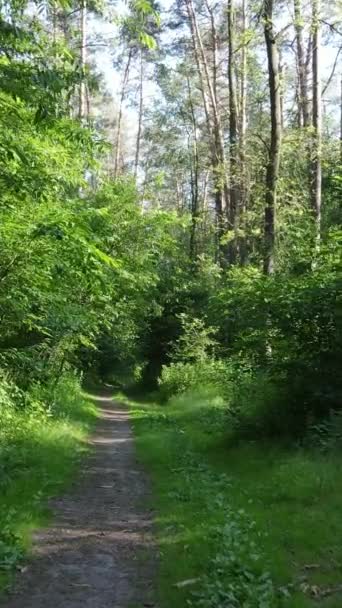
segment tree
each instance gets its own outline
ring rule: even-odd
[[[123,106],[125,99],[129,77],[131,62],[133,53],[133,49],[129,49],[123,74],[120,97],[116,131],[115,142],[115,150],[114,173],[114,177],[117,178],[120,173],[121,138],[122,136],[121,131],[123,112]]]
[[[137,175],[139,160],[141,140],[143,109],[143,101],[144,51],[154,49],[156,45],[155,37],[159,28],[159,16],[157,8],[152,3],[138,0],[132,0],[129,5],[130,11],[128,15],[122,21],[119,35],[122,40],[123,46],[123,52],[120,53],[119,63],[122,64],[122,55],[124,55],[124,64],[119,104],[115,142],[115,152],[114,175],[116,178],[121,172],[120,162],[121,150],[121,132],[124,104],[127,93],[131,67],[135,58],[140,58],[139,81],[140,96],[139,103],[138,130],[136,141],[136,145],[134,165],[134,174]]]
[[[271,118],[271,132],[268,159],[266,171],[265,212],[264,235],[265,241],[264,272],[271,275],[274,271],[275,239],[275,221],[277,194],[277,184],[279,176],[281,145],[282,128],[281,111],[281,88],[279,70],[279,57],[276,38],[273,21],[273,0],[264,0],[263,14],[264,24],[264,32],[267,52],[269,83],[270,104]]]
[[[81,39],[80,58],[80,63],[81,77],[79,97],[79,117],[81,120],[85,118],[87,113],[86,87],[85,80],[86,55],[87,41],[87,7],[86,0],[81,0],[80,19],[80,35]]]
[[[140,156],[141,141],[144,104],[144,60],[143,51],[144,50],[140,49],[140,60],[139,83],[139,99],[138,122],[138,127],[136,141],[136,146],[134,166],[134,174],[135,178],[137,178]]]
[[[312,160],[312,206],[315,219],[316,229],[316,237],[318,244],[320,239],[321,225],[321,210],[322,168],[321,164],[322,130],[321,82],[320,69],[320,0],[312,0],[312,38],[313,36],[312,61],[313,95],[312,111],[313,117],[313,137]]]
[[[228,71],[229,93],[229,129],[230,151],[230,202],[228,212],[228,228],[234,232],[234,240],[231,241],[231,245],[229,249],[229,259],[230,263],[234,263],[236,257],[237,231],[238,217],[240,213],[241,194],[240,189],[241,178],[239,175],[239,152],[238,129],[238,119],[237,96],[235,82],[235,78],[236,68],[235,64],[234,31],[234,7],[233,0],[228,0],[227,10],[228,16]]]
[[[304,29],[301,7],[302,0],[294,0],[294,20],[296,44],[298,78],[299,87],[298,106],[299,125],[307,128],[310,124],[310,112],[308,86],[308,70],[310,55],[310,45],[305,54],[305,50],[303,33]]]

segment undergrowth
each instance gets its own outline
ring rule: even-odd
[[[258,441],[233,442],[227,431],[227,415],[223,401],[209,391],[199,394],[188,394],[174,398],[166,405],[130,403],[139,454],[151,475],[153,483],[153,499],[160,552],[159,599],[162,608],[181,607],[228,608],[312,608],[319,602],[320,607],[339,608],[342,602],[340,582],[342,577],[342,524],[340,516],[342,504],[341,459],[339,453],[324,453],[316,449],[307,449]]]

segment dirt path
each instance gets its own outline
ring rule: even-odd
[[[154,606],[151,596],[154,565],[153,548],[151,540],[151,513],[144,511],[141,503],[148,493],[148,484],[136,461],[132,436],[127,411],[105,395],[96,398],[101,409],[101,417],[92,443],[95,449],[86,462],[81,477],[69,495],[54,501],[53,506],[55,516],[53,525],[48,529],[39,531],[35,536],[33,557],[26,570],[18,576],[14,592],[3,605],[7,608],[125,608]]]

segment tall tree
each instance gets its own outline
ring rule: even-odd
[[[86,58],[87,40],[87,0],[81,0],[80,19],[80,36],[81,40],[80,45],[80,62],[81,78],[79,96],[79,117],[81,120],[85,118],[87,113],[87,93],[85,77]]]
[[[238,116],[237,97],[235,75],[236,71],[235,60],[236,55],[234,42],[235,38],[234,33],[234,5],[233,0],[228,0],[227,10],[228,34],[228,77],[229,99],[229,118],[230,166],[230,202],[228,212],[228,225],[230,230],[234,232],[234,238],[230,241],[229,254],[229,262],[234,264],[236,256],[236,250],[237,240],[236,236],[238,216],[240,212],[240,190],[241,178],[238,167],[239,159],[238,136]]]
[[[130,69],[133,52],[133,48],[129,48],[128,54],[124,68],[121,87],[119,106],[116,131],[115,142],[114,178],[118,177],[120,170],[121,141],[122,133],[121,133],[123,113],[123,108],[126,95],[127,91],[127,87],[129,79]]]
[[[192,95],[190,80],[187,75],[188,100],[190,115],[190,119],[192,127],[192,137],[190,143],[191,148],[190,151],[191,156],[190,171],[191,201],[191,218],[190,241],[190,256],[191,260],[195,260],[197,251],[196,250],[196,240],[199,215],[199,162],[198,139],[198,130],[197,123]]]
[[[242,0],[241,9],[241,37],[242,41],[241,50],[241,71],[240,94],[240,129],[239,146],[240,168],[240,222],[242,229],[243,235],[239,240],[239,251],[241,264],[245,264],[247,251],[246,246],[246,222],[247,200],[248,193],[247,178],[246,149],[247,115],[247,74],[248,64],[247,60],[248,54],[248,48],[247,31],[248,27],[247,18],[247,0]]]
[[[274,0],[264,0],[263,10],[264,28],[264,33],[266,45],[268,66],[270,105],[271,117],[271,132],[266,173],[265,209],[264,226],[264,270],[265,274],[272,274],[274,270],[275,240],[275,224],[277,193],[277,186],[279,175],[282,131],[281,106],[281,88],[279,68],[279,56],[276,37],[273,20]]]
[[[316,235],[317,241],[319,241],[321,228],[321,206],[322,174],[321,158],[322,136],[322,111],[321,88],[320,61],[320,0],[312,0],[312,31],[313,41],[312,56],[313,100],[312,106],[313,137],[312,160],[312,188],[311,190],[312,206],[315,218],[316,228]]]
[[[143,50],[141,47],[140,52],[140,58],[139,81],[139,97],[138,120],[138,125],[136,141],[136,145],[134,167],[134,174],[135,178],[137,178],[140,156],[141,141],[142,131],[143,115],[144,107],[144,61]]]
[[[192,0],[185,0],[192,39],[194,53],[200,82],[208,132],[210,140],[214,188],[218,244],[218,257],[222,265],[225,263],[226,247],[221,243],[225,230],[225,216],[229,208],[229,190],[227,176],[227,167],[221,114],[218,102],[216,84],[217,64],[216,55],[217,36],[214,13],[208,2],[206,4],[210,19],[211,29],[211,45],[213,60],[212,73],[211,73],[198,21]]]
[[[302,11],[301,4],[303,0],[294,0],[294,21],[296,44],[296,50],[299,92],[298,99],[298,104],[299,124],[305,128],[309,126],[310,122],[310,109],[308,89],[308,67],[307,54],[305,53],[304,30]],[[308,48],[308,53],[310,53],[310,48]]]

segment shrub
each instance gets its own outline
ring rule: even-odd
[[[174,344],[171,356],[171,363],[163,366],[158,382],[161,396],[164,401],[170,399],[172,396],[206,387],[216,389],[219,396],[224,394],[224,385],[227,374],[227,367],[224,362],[215,358],[213,353],[218,344],[214,338],[215,330],[211,327],[206,326],[204,319],[192,318],[185,314],[181,314],[177,316],[181,320],[182,332]]]
[[[290,434],[297,423],[295,411],[291,411],[288,405],[288,396],[286,386],[268,372],[263,370],[255,370],[242,367],[235,377],[230,390],[228,416],[230,426],[237,435],[249,437],[269,437]]]
[[[210,322],[218,327],[217,338],[221,345],[221,351],[229,358],[248,362],[250,369],[246,371],[242,362],[242,370],[237,372],[233,408],[242,426],[261,432],[261,425],[265,423],[264,433],[280,433],[283,426],[283,434],[291,433],[296,437],[305,434],[310,425],[329,416],[329,412],[341,410],[342,387],[340,370],[342,318],[341,313],[340,279],[337,270],[340,266],[336,246],[332,244],[332,251],[324,252],[315,270],[296,275],[265,277],[251,268],[230,271],[225,287],[211,300]]]
[[[163,366],[161,375],[159,381],[160,392],[162,400],[166,401],[175,395],[195,390],[206,387],[211,389],[215,389],[218,395],[223,397],[229,393],[229,388],[231,381],[231,370],[227,363],[221,360],[217,360],[210,358],[204,360],[191,363],[175,362],[167,366]]]

